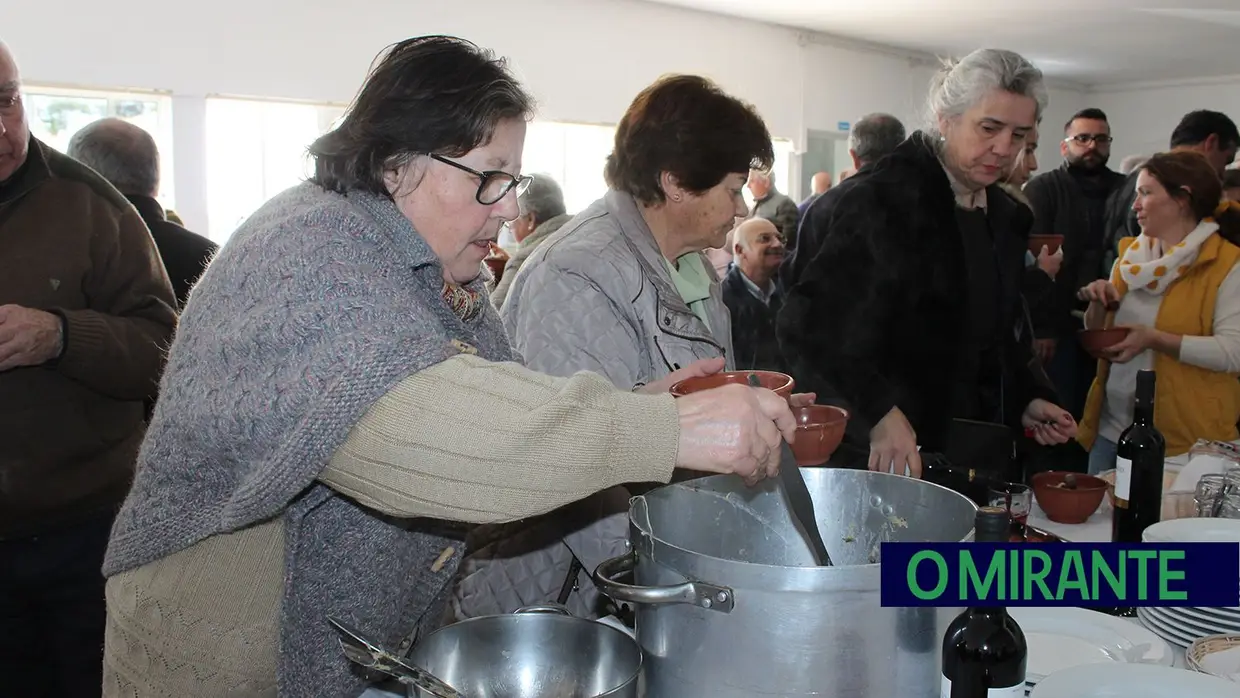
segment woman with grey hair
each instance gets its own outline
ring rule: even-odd
[[[928,99],[929,125],[912,136],[856,183],[828,216],[812,208],[804,224],[823,245],[788,294],[777,324],[779,337],[801,387],[839,398],[854,410],[848,440],[859,467],[921,475],[919,448],[930,453],[951,453],[955,434],[962,421],[995,423],[1030,432],[1040,444],[1064,443],[1075,434],[1075,424],[1031,367],[1028,346],[1017,342],[1013,330],[1021,313],[1020,290],[1032,213],[1000,188],[1048,102],[1041,72],[1023,57],[1006,50],[982,49],[944,66],[933,79]]]
[[[675,467],[760,478],[772,472],[781,432],[791,438],[795,428],[787,403],[773,393],[741,386],[673,401],[663,380],[631,393],[592,373],[557,379],[523,368],[483,290],[481,264],[503,221],[516,217],[523,144],[532,101],[501,61],[470,43],[449,37],[421,37],[397,43],[376,65],[341,124],[313,144],[314,177],[269,201],[238,230],[203,276],[182,316],[130,494],[116,521],[104,567],[108,615],[103,696],[350,696],[364,686],[345,658],[326,618],[338,616],[391,648],[407,649],[418,632],[434,626],[464,549],[462,523],[500,522],[534,516],[625,480],[668,481]]]

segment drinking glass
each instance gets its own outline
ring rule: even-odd
[[[1195,498],[1198,517],[1212,517],[1216,516],[1226,485],[1224,476],[1220,474],[1206,474],[1199,479],[1195,492]]]
[[[988,505],[1006,510],[1010,521],[1010,535],[1013,540],[1025,540],[1027,531],[1027,520],[1032,507],[1033,497],[1032,489],[1027,485],[1016,483],[1003,483],[988,487]]]

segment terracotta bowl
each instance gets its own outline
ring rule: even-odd
[[[1050,520],[1058,523],[1073,524],[1084,523],[1099,507],[1108,490],[1108,483],[1100,478],[1080,473],[1072,473],[1061,471],[1049,471],[1036,474],[1032,479],[1032,487],[1035,499]],[[1065,480],[1068,475],[1074,476],[1077,488],[1071,489],[1066,486]]]
[[[1131,330],[1123,327],[1101,329],[1083,330],[1078,332],[1078,338],[1083,348],[1094,358],[1105,359],[1104,351],[1114,346],[1125,339]]]
[[[1030,235],[1028,241],[1028,249],[1036,258],[1041,252],[1042,247],[1048,247],[1048,254],[1054,254],[1061,248],[1064,238],[1062,235]]]
[[[822,405],[812,405],[801,407],[793,407],[792,411],[797,421],[796,437],[792,449],[799,466],[817,466],[826,463],[842,441],[850,415],[848,411],[838,407]]]
[[[670,391],[673,396],[678,397],[731,384],[748,385],[748,378],[750,374],[756,374],[762,386],[787,399],[791,396],[795,383],[792,377],[781,373],[766,371],[736,371],[718,373],[710,376],[690,378],[679,382],[672,386]]]

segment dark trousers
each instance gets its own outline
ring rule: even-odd
[[[112,521],[111,515],[30,538],[0,541],[0,695],[15,698],[100,698],[102,683],[102,665],[105,619],[104,580],[101,569]]]

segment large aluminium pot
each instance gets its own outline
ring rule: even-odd
[[[574,617],[561,607],[539,606],[522,609],[514,613],[471,618],[440,628],[415,645],[408,661],[430,672],[469,698],[640,698],[642,654],[634,639],[617,628],[600,622]],[[428,698],[429,694],[411,685],[408,698]]]
[[[857,470],[802,468],[834,567],[814,567],[811,552],[795,525],[775,479],[751,489],[732,476],[714,476],[665,486],[633,499],[630,508],[631,553],[602,563],[595,572],[595,582],[610,598],[637,606],[637,638],[644,652],[647,698],[735,698],[813,696],[820,698],[935,698],[939,697],[941,639],[946,627],[961,609],[900,609],[880,606],[879,543],[886,541],[960,541],[972,538],[976,505],[966,497],[940,486],[907,477]],[[633,584],[618,581],[631,569]]]

